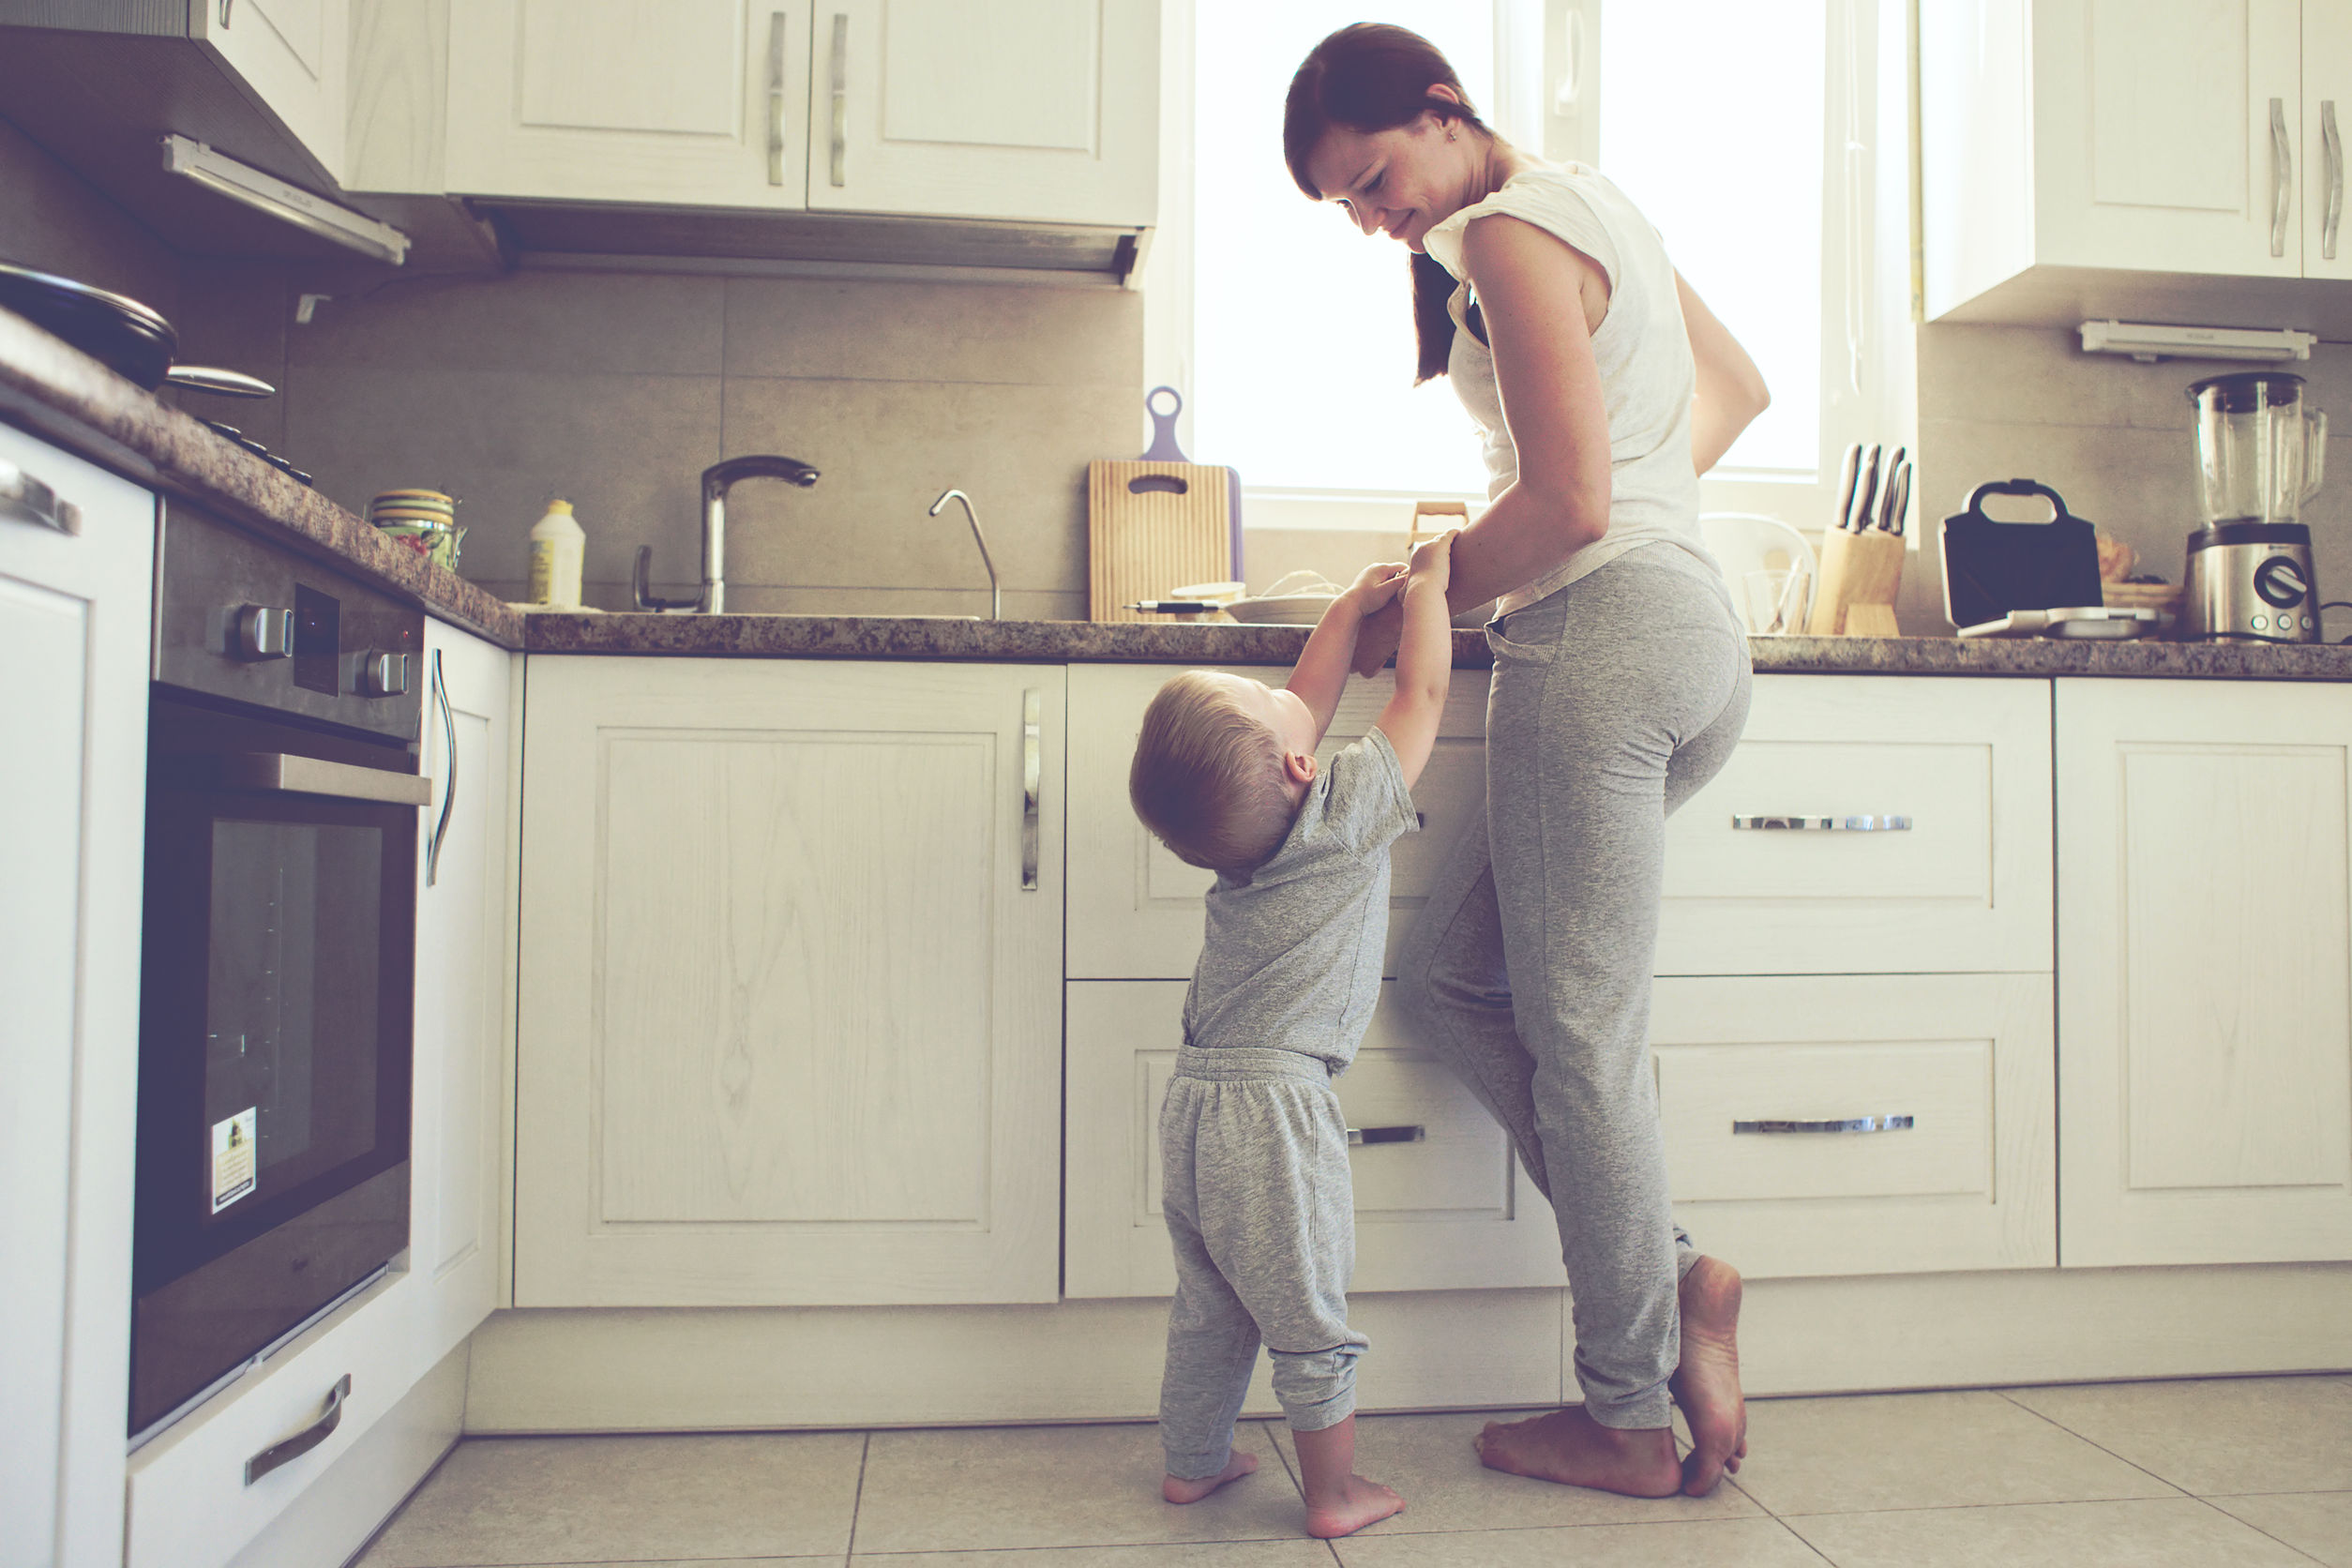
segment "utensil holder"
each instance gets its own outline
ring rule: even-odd
[[[1875,529],[1859,534],[1832,528],[1825,533],[1820,556],[1820,576],[1806,630],[1816,636],[1900,636],[1894,614],[1906,550],[1905,537]]]

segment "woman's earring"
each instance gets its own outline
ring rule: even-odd
[[[1448,140],[1450,143],[1456,140],[1456,132],[1453,128],[1449,127],[1448,133]]]

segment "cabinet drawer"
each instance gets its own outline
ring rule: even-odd
[[[2036,1266],[2056,1262],[2052,988],[2048,974],[1660,979],[1651,1022],[1659,1106],[1676,1214],[1702,1249],[1725,1257],[1752,1277]]]
[[[1350,1128],[1418,1128],[1418,1139],[1366,1142],[1350,1150],[1357,1225],[1356,1291],[1557,1286],[1563,1278],[1550,1209],[1519,1168],[1501,1129],[1454,1074],[1410,1042],[1384,999],[1352,1068],[1334,1084]],[[1160,1210],[1157,1122],[1180,1038],[1184,983],[1162,982],[1074,982],[1066,988],[1068,1088],[1065,1293],[1072,1297],[1167,1295],[1174,1286],[1170,1249]]]
[[[1138,979],[1190,977],[1203,935],[1203,899],[1214,877],[1176,858],[1140,824],[1128,803],[1128,773],[1144,710],[1160,686],[1183,666],[1076,666],[1070,671],[1069,885],[1066,972],[1071,978]],[[1456,671],[1436,746],[1412,792],[1423,827],[1397,839],[1393,851],[1388,971],[1430,884],[1460,833],[1483,813],[1485,792],[1484,719],[1486,682],[1483,671]],[[1326,760],[1365,733],[1394,693],[1393,675],[1350,682],[1318,755]],[[1233,671],[1264,681],[1288,678],[1281,667],[1256,667]]]
[[[1728,764],[1669,821],[1656,972],[1665,975],[2048,970],[2051,966],[2052,875],[2049,685],[2036,680],[1793,676],[1758,677],[1746,734]]]
[[[126,1568],[206,1568],[230,1560],[411,1390],[417,1375],[414,1275],[393,1274],[129,1457]],[[249,1458],[303,1431],[320,1418],[330,1392],[346,1374],[351,1380],[336,1428],[315,1446],[248,1485],[244,1470]]]

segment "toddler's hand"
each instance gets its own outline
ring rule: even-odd
[[[1361,613],[1368,616],[1382,609],[1395,597],[1405,584],[1408,567],[1402,563],[1379,562],[1365,566],[1347,591],[1355,600]]]
[[[1426,580],[1439,592],[1443,592],[1450,582],[1450,549],[1455,535],[1454,532],[1448,532],[1425,542],[1414,550],[1409,568],[1411,580],[1416,582]]]

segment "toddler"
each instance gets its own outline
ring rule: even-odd
[[[1405,1507],[1395,1492],[1354,1473],[1354,1363],[1368,1343],[1345,1321],[1354,1247],[1347,1128],[1329,1079],[1349,1065],[1379,999],[1388,912],[1390,843],[1417,823],[1410,790],[1431,752],[1451,672],[1448,535],[1419,547],[1410,565],[1369,566],[1327,610],[1283,689],[1226,672],[1188,671],[1166,685],[1147,710],[1131,772],[1131,798],[1140,820],[1182,859],[1220,873],[1207,898],[1206,938],[1184,1009],[1184,1037],[1160,1121],[1163,1203],[1177,1266],[1160,1411],[1168,1500],[1189,1504],[1257,1468],[1230,1440],[1262,1341],[1301,1462],[1308,1534],[1343,1537]],[[1367,735],[1319,766],[1315,753],[1346,684],[1363,620],[1403,596],[1395,692]]]

